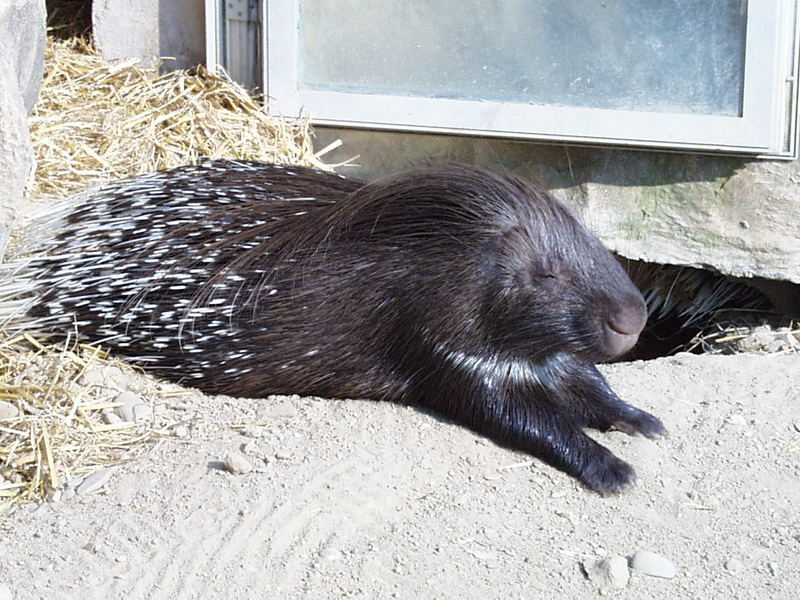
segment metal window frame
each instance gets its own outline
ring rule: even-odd
[[[264,7],[263,48],[265,93],[269,97],[268,112],[291,117],[307,112],[315,124],[358,128],[425,132],[550,141],[559,141],[680,150],[693,150],[750,154],[763,157],[792,159],[797,157],[798,0],[749,0],[744,68],[743,112],[741,116],[700,115],[529,104],[494,101],[481,101],[312,90],[300,88],[298,26],[299,0],[262,0]],[[212,25],[206,29],[214,35],[218,30],[212,14]],[[213,66],[215,51],[209,51],[209,67]],[[208,46],[220,47],[210,34]],[[215,0],[206,0],[207,4],[216,4]]]
[[[224,68],[223,59],[222,32],[221,34],[222,19],[221,8],[219,0],[204,0],[205,16],[205,35],[206,57],[206,66],[211,73],[216,73]]]

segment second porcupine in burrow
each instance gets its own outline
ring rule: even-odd
[[[43,222],[54,234],[46,250],[3,266],[5,281],[13,280],[0,306],[6,313],[6,329],[22,328],[51,336],[78,330],[82,340],[101,344],[163,376],[210,392],[252,397],[289,393],[328,397],[381,399],[427,407],[508,446],[529,452],[602,493],[618,492],[633,480],[634,469],[581,431],[586,427],[655,436],[665,431],[657,418],[620,400],[593,364],[622,355],[634,345],[647,317],[643,299],[613,256],[556,199],[516,178],[464,166],[419,169],[368,184],[309,169],[207,159],[203,163],[109,184],[68,205],[59,219],[50,214]]]

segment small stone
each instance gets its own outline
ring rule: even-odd
[[[83,386],[117,387],[121,387],[128,381],[128,377],[120,368],[110,365],[96,365],[89,368],[81,377],[79,381]]]
[[[15,405],[5,401],[0,401],[0,421],[9,420],[13,420],[19,417],[20,413],[18,408]]]
[[[622,589],[628,584],[630,573],[627,561],[623,556],[610,556],[601,563],[601,567],[607,571],[611,586],[618,589]]]
[[[139,421],[151,418],[153,413],[152,408],[148,404],[143,403],[133,406],[133,417],[134,421]]]
[[[747,420],[743,415],[739,414],[733,414],[728,417],[727,420],[728,423],[735,426],[743,426],[747,424]]]
[[[260,427],[244,427],[240,432],[242,436],[252,438],[259,438],[264,437],[265,432],[264,428]]]
[[[251,440],[246,443],[241,445],[241,450],[243,454],[253,457],[258,457],[262,456],[262,452],[260,451],[260,447],[259,443],[255,440]]]
[[[15,406],[9,402],[5,402],[0,399],[0,421],[12,421],[19,417],[19,409]]]
[[[188,437],[189,433],[190,433],[189,428],[185,425],[177,425],[172,432],[175,437],[183,438]]]
[[[645,550],[639,550],[633,555],[630,565],[632,569],[653,576],[665,578],[673,578],[676,574],[676,567],[670,560],[656,553]]]
[[[229,452],[223,459],[223,465],[226,471],[232,474],[240,475],[249,473],[253,468],[250,462],[239,452]]]
[[[775,576],[778,572],[778,567],[777,563],[773,562],[768,562],[768,565],[767,565],[771,575]]]
[[[283,449],[278,449],[275,454],[275,458],[279,459],[280,460],[289,460],[293,457],[292,456],[291,452],[287,449],[285,448],[281,448]]]
[[[800,420],[797,420],[793,422],[793,426],[796,431],[799,432],[800,432]]]
[[[342,558],[342,553],[337,549],[330,547],[326,547],[319,551],[318,555],[323,561],[327,562],[331,562],[339,560]]]
[[[749,222],[745,220],[741,220],[739,223],[740,227],[744,229],[749,229],[750,227]]]
[[[731,558],[726,561],[724,565],[726,570],[732,573],[735,573],[741,570],[743,565],[739,560],[735,558]]]
[[[117,424],[125,422],[120,416],[114,412],[110,411],[106,412],[104,411],[102,415],[103,421],[107,424]]]
[[[82,375],[79,381],[81,385],[89,387],[97,385],[101,385],[104,383],[104,379],[103,375],[101,371],[97,369],[89,369]]]
[[[134,393],[129,391],[123,391],[115,397],[114,402],[121,404],[116,408],[116,412],[122,420],[129,422],[142,420],[152,416],[152,411],[150,407],[141,397]]]
[[[113,468],[107,468],[96,471],[85,476],[81,482],[74,488],[77,495],[85,495],[96,491],[103,487],[109,480],[113,472]]]
[[[761,351],[774,340],[774,335],[769,326],[760,326],[755,328],[745,337],[737,341],[736,345],[739,352],[757,352]]]
[[[13,600],[13,594],[10,587],[5,582],[0,582],[0,600]]]
[[[600,561],[584,561],[583,566],[585,572],[590,581],[598,585],[601,589],[612,587],[610,588],[623,589],[628,583],[630,574],[627,561],[624,557],[616,555],[611,555]]]
[[[264,412],[268,418],[281,419],[286,419],[294,417],[297,415],[297,411],[293,405],[289,402],[280,402],[275,404],[269,405],[264,408]]]
[[[777,353],[782,352],[786,349],[786,345],[784,340],[780,339],[775,339],[767,344],[764,348],[764,351],[768,353]]]
[[[61,500],[65,501],[69,501],[73,499],[76,494],[75,490],[75,486],[72,481],[66,483],[62,491]]]

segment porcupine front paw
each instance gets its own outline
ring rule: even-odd
[[[667,435],[667,431],[660,419],[645,411],[632,407],[627,407],[626,411],[611,421],[610,429],[621,431],[629,435],[635,435],[639,434],[651,439],[659,437],[663,437]]]
[[[604,496],[620,493],[633,486],[636,478],[635,470],[631,465],[617,457],[607,449],[600,447],[600,451],[594,454],[578,477],[582,484]]]

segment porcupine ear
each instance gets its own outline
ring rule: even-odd
[[[533,284],[533,274],[545,269],[544,265],[540,264],[539,257],[533,250],[530,243],[530,235],[522,225],[517,224],[498,234],[496,242],[497,267],[503,275],[504,279],[515,286],[527,287]]]

